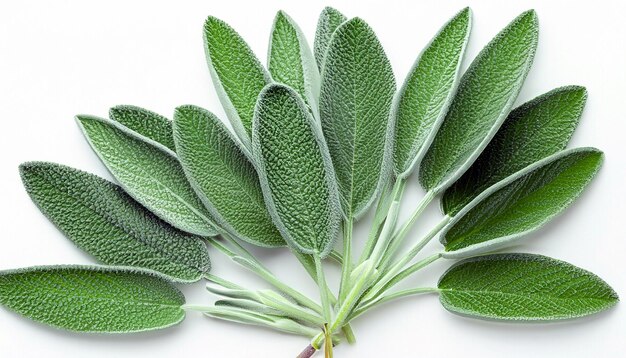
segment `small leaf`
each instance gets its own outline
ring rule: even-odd
[[[394,123],[389,114],[392,98],[395,91],[395,82],[391,66],[373,30],[362,19],[354,18],[341,25],[333,35],[327,51],[327,64],[322,71],[320,107],[320,117],[337,178],[343,211],[346,218],[358,217],[366,211],[382,189],[389,176],[392,162]]]
[[[175,229],[159,219],[136,202],[117,185],[91,174],[58,164],[39,162],[31,162],[20,165],[20,172],[27,192],[45,215],[77,246],[107,265],[130,266],[155,270],[179,282],[196,282],[210,270],[210,262],[206,246],[201,239],[182,232]]]
[[[172,130],[172,124],[170,120],[158,114],[139,107],[127,105],[121,105],[109,109],[109,115],[111,119],[120,123],[124,126],[134,131],[143,136],[153,140],[161,144],[174,151],[175,149]]]
[[[247,44],[236,31],[223,21],[209,16],[204,25],[205,48],[207,60],[215,88],[229,120],[238,137],[248,147],[250,143],[251,129],[255,105],[258,95],[266,84],[271,83],[271,77],[261,64]]]
[[[320,15],[317,26],[314,42],[314,54],[319,71],[322,72],[323,65],[325,61],[325,55],[333,33],[343,22],[347,21],[347,17],[337,10],[331,7],[325,7]]]
[[[420,182],[426,190],[440,192],[459,178],[490,141],[509,112],[530,69],[536,49],[538,37],[538,24],[535,12],[531,10],[520,15],[495,37],[478,55],[460,81],[458,91],[441,126],[421,164],[419,176]]]
[[[93,116],[79,115],[77,120],[90,145],[108,169],[128,194],[163,220],[183,231],[202,236],[210,236],[215,235],[214,225],[209,218],[210,214],[205,209],[188,182],[181,166],[176,157],[175,153],[165,147],[138,134],[114,122]]]
[[[277,227],[289,244],[305,253],[315,253],[324,258],[330,253],[337,235],[340,215],[338,196],[333,170],[328,151],[319,127],[301,99],[295,91],[283,85],[268,85],[260,95],[253,126],[253,153],[257,159],[259,175],[266,203]]]
[[[394,98],[392,114],[396,119],[396,127],[394,156],[395,172],[398,177],[405,177],[409,175],[417,163],[421,160],[433,139],[446,114],[457,87],[461,63],[463,59],[471,28],[471,12],[470,8],[465,8],[453,18],[443,27],[419,56],[401,88]]]
[[[445,213],[452,216],[484,190],[508,176],[539,160],[555,153],[565,148],[578,124],[587,96],[586,88],[575,86],[568,86],[555,89],[532,100],[513,110],[493,139],[464,175],[445,191],[442,200],[442,208]]]
[[[265,205],[257,174],[253,165],[243,153],[230,133],[220,120],[211,113],[201,108],[189,105],[178,107],[175,112],[174,129],[177,151],[184,170],[190,182],[218,225],[233,235],[256,245],[268,247],[283,246],[285,242],[274,225]]]
[[[467,259],[451,267],[442,277],[439,282],[441,304],[451,312],[475,318],[524,321],[542,321],[577,318],[605,310],[615,305],[618,301],[618,296],[608,284],[595,275],[568,263],[543,256],[527,254],[498,254]]]
[[[536,163],[508,177],[482,193],[458,213],[444,230],[441,236],[441,241],[445,246],[445,257],[460,257],[493,250],[506,245],[539,228],[566,209],[582,192],[593,178],[602,164],[603,153],[593,148],[578,148],[560,152]]]
[[[0,272],[0,304],[36,321],[67,330],[82,332],[125,333],[138,332],[166,328],[180,323],[185,318],[185,313],[181,306],[186,302],[181,292],[164,279],[148,271],[126,268],[90,266],[43,266]]]

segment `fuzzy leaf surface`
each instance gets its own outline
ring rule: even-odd
[[[337,10],[331,7],[325,7],[320,15],[318,22],[314,40],[314,54],[319,71],[321,72],[324,62],[327,49],[332,35],[339,26],[344,22],[348,20],[347,17]]]
[[[143,136],[153,140],[174,151],[175,149],[172,128],[172,123],[169,119],[151,111],[139,107],[128,105],[121,105],[109,109],[109,118],[120,123],[124,126],[138,133]]]

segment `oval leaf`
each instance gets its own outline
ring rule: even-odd
[[[210,262],[206,246],[200,238],[179,231],[159,219],[136,202],[117,185],[91,174],[58,164],[39,162],[31,162],[20,165],[20,173],[27,192],[40,209],[66,236],[80,248],[107,265],[131,266],[155,270],[179,282],[196,282],[210,270]]]
[[[596,275],[565,262],[538,255],[524,254],[498,254],[467,259],[451,267],[442,277],[439,282],[441,304],[451,312],[475,318],[524,321],[543,321],[576,318],[596,313],[607,309],[618,303],[618,296],[610,286]]]
[[[603,153],[593,148],[578,148],[557,153],[514,174],[486,190],[460,211],[443,231],[440,241],[445,245],[445,257],[460,257],[488,251],[506,245],[539,228],[566,209],[582,192],[593,178],[602,164]]]
[[[319,70],[321,73],[326,53],[332,35],[335,31],[343,22],[347,21],[347,17],[337,10],[331,7],[325,7],[320,15],[317,26],[314,42],[314,54]]]
[[[484,190],[501,180],[535,162],[564,149],[569,141],[578,123],[587,98],[587,93],[584,87],[574,86],[569,86],[556,89],[540,96],[522,105],[511,112],[495,136],[478,158],[461,178],[446,190],[442,198],[442,208],[445,213],[452,216]]]
[[[478,55],[460,81],[458,91],[451,104],[450,109],[422,162],[419,177],[421,185],[428,191],[440,192],[459,178],[490,141],[506,117],[518,94],[531,66],[537,44],[538,34],[538,26],[536,14],[531,9],[518,17],[496,36]]]
[[[395,82],[391,66],[382,47],[372,29],[362,19],[354,18],[341,25],[333,35],[327,51],[327,64],[322,71],[320,107],[320,116],[324,132],[336,174],[345,218],[358,217],[369,207],[384,185],[390,173],[394,126],[389,114],[392,98],[395,91]]]
[[[131,333],[166,328],[180,323],[185,318],[185,313],[181,306],[186,302],[182,293],[164,279],[147,271],[125,268],[88,266],[44,266],[0,272],[0,304],[36,321],[67,330],[82,332]]]
[[[253,129],[253,151],[259,166],[259,176],[266,203],[273,218],[282,235],[289,243],[302,252],[319,254],[323,259],[330,253],[337,235],[340,215],[338,196],[334,174],[328,151],[319,127],[301,99],[295,91],[283,85],[270,85],[261,93],[255,115]]]
[[[184,170],[190,182],[218,225],[232,235],[254,244],[267,247],[284,246],[285,242],[274,225],[265,205],[257,174],[254,167],[238,146],[228,130],[216,116],[206,110],[193,106],[181,106],[176,109],[174,117],[174,128],[177,151]]]
[[[210,236],[215,235],[214,225],[209,218],[210,214],[206,210],[186,179],[184,172],[174,153],[165,147],[138,134],[114,122],[93,116],[79,115],[77,120],[90,145],[111,173],[129,195],[166,222],[184,231],[203,236]]]
[[[139,107],[127,105],[121,105],[109,109],[109,115],[111,119],[120,123],[124,126],[134,131],[143,136],[153,140],[165,146],[171,150],[175,151],[172,128],[172,124],[170,120],[158,114]]]

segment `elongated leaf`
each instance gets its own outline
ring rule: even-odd
[[[184,170],[190,182],[219,226],[233,235],[254,244],[267,247],[282,246],[286,243],[274,225],[265,205],[257,174],[253,165],[243,153],[228,130],[212,113],[195,106],[181,106],[176,109],[174,117],[174,128],[177,151]]]
[[[251,128],[255,105],[258,96],[265,85],[271,82],[271,78],[269,74],[263,67],[250,48],[234,29],[224,22],[214,17],[209,17],[205,23],[204,30],[205,48],[207,60],[215,88],[230,122],[238,137],[248,147],[250,143]]]
[[[159,219],[136,202],[117,185],[91,174],[57,164],[41,162],[31,162],[20,165],[20,172],[26,189],[33,200],[45,215],[71,240],[80,248],[107,265],[130,266],[151,269],[162,273],[179,282],[195,282],[210,270],[210,262],[206,246],[200,238],[179,231]]]
[[[538,37],[538,24],[535,12],[531,10],[520,15],[494,38],[478,55],[460,81],[459,89],[437,134],[420,167],[420,182],[425,189],[440,192],[459,178],[490,141],[506,117],[518,94],[529,70],[535,53]]]
[[[163,145],[172,150],[175,150],[172,129],[172,124],[170,120],[158,114],[139,107],[127,105],[121,105],[109,109],[109,115],[111,119],[120,123],[124,126],[138,133],[143,136],[151,139]]]
[[[596,275],[565,262],[538,255],[524,254],[498,254],[467,259],[451,267],[442,277],[439,282],[441,304],[451,312],[471,317],[503,320],[538,321],[568,319],[590,315],[607,309],[618,303],[618,296],[610,286]]]
[[[347,17],[337,10],[331,7],[325,7],[321,13],[318,22],[314,42],[314,54],[319,71],[322,71],[326,53],[332,35],[335,31],[343,22],[347,21]]]
[[[282,235],[290,245],[303,252],[319,254],[323,259],[330,253],[337,235],[340,213],[337,188],[334,179],[334,174],[328,151],[319,127],[296,92],[283,85],[270,85],[261,93],[254,118],[253,143],[253,153],[257,159],[259,175],[266,203],[273,218]]]
[[[128,194],[159,217],[165,221],[181,230],[203,236],[210,236],[215,235],[215,230],[207,212],[189,184],[174,152],[161,145],[142,136],[114,122],[93,116],[79,115],[77,120],[90,145],[108,169]]]
[[[512,111],[496,135],[467,172],[449,188],[445,192],[442,198],[442,207],[445,214],[454,215],[480,193],[490,186],[532,163],[564,149],[569,141],[577,125],[586,101],[587,93],[584,87],[568,86],[555,89],[526,103]]]
[[[295,22],[286,14],[280,10],[275,17],[270,43],[268,58],[268,67],[274,81],[285,84],[295,89],[311,108],[316,116],[318,109],[318,102],[320,87],[320,75],[310,48],[301,30]]]
[[[358,217],[368,208],[384,185],[390,173],[394,124],[389,115],[392,98],[395,91],[395,81],[391,67],[382,47],[372,29],[362,19],[354,18],[341,25],[332,37],[327,53],[327,64],[322,71],[320,107],[320,117],[337,177],[343,211],[347,218]]]
[[[452,257],[465,256],[487,251],[506,245],[528,233],[536,230],[566,209],[581,193],[593,178],[602,164],[603,153],[593,148],[579,148],[560,152],[534,164],[514,174],[486,190],[460,211],[443,231],[441,241],[445,246],[445,256]]]
[[[161,277],[147,271],[125,268],[89,266],[44,266],[0,272],[0,304],[36,321],[67,330],[82,332],[127,333],[145,331],[165,328],[179,323],[185,318],[185,313],[181,306],[186,302],[181,292]]]
[[[457,87],[460,69],[469,37],[471,25],[471,10],[467,8],[460,12],[443,27],[419,56],[403,85],[394,98],[392,115],[396,117],[396,127],[394,156],[395,172],[398,177],[406,177],[411,173],[414,167],[422,158],[433,139],[446,114]]]

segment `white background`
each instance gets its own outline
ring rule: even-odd
[[[363,1],[257,1],[246,3],[235,1],[44,1],[4,1],[0,6],[0,207],[0,269],[56,263],[91,263],[91,259],[73,246],[38,211],[23,190],[17,171],[18,163],[30,160],[49,160],[74,166],[110,178],[82,137],[73,120],[74,114],[85,113],[106,116],[108,106],[133,103],[169,116],[176,106],[189,103],[201,105],[224,117],[206,69],[200,28],[209,13],[227,21],[242,34],[263,62],[274,13],[283,8],[299,23],[312,42],[318,15],[324,5],[333,5],[346,14],[365,18],[378,33],[400,83],[420,50],[448,18],[469,3],[474,11],[474,24],[465,67],[489,39],[524,9],[536,8],[541,27],[538,53],[518,104],[560,85],[579,84],[588,87],[589,99],[579,128],[572,141],[573,146],[597,146],[606,152],[606,164],[588,190],[567,212],[515,249],[541,253],[565,260],[595,272],[626,297],[626,246],[624,232],[625,171],[626,31],[623,23],[625,7],[621,1],[595,1],[575,6],[572,1]],[[359,344],[352,346],[343,344],[335,349],[338,357],[439,357],[443,356],[484,357],[611,357],[623,355],[626,315],[623,305],[593,317],[570,322],[534,325],[483,322],[455,316],[442,309],[434,295],[396,301],[353,322]],[[304,338],[208,319],[192,312],[181,326],[160,332],[128,336],[79,335],[47,328],[0,308],[0,357],[159,357],[182,356],[223,357],[293,357],[308,343]],[[258,253],[281,277],[314,298],[315,286],[287,253],[264,251]],[[260,282],[213,252],[214,273],[253,286]],[[433,285],[449,262],[439,262],[411,279],[412,286]],[[200,283],[182,288],[191,303],[210,303],[212,299]],[[411,236],[414,241],[441,215],[433,204]],[[415,183],[407,195],[405,214],[411,210],[422,193]],[[362,243],[365,227],[360,225],[355,240]],[[328,275],[336,279],[336,267]],[[435,242],[428,249],[439,249]]]

